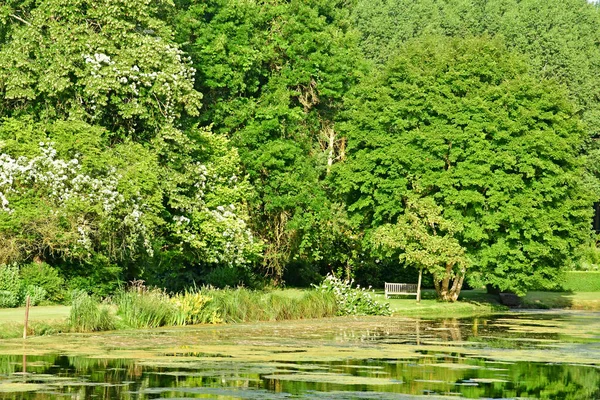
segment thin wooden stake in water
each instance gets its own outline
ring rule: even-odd
[[[26,304],[25,317],[24,324],[23,339],[26,339],[27,337],[28,325],[29,314],[30,304],[30,296],[28,295],[26,299]]]

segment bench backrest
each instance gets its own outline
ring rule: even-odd
[[[417,291],[417,284],[399,283],[385,283],[385,292],[390,293],[416,293]]]

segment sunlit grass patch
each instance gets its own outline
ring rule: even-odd
[[[522,300],[522,308],[556,309],[591,310],[600,310],[600,292],[547,292],[533,291],[528,293]]]
[[[462,291],[459,301],[452,303],[438,301],[434,290],[424,290],[422,293],[422,299],[420,303],[417,303],[415,296],[393,297],[385,300],[383,291],[376,291],[375,296],[377,300],[382,302],[387,301],[389,303],[394,315],[429,318],[436,318],[448,316],[459,317],[490,314],[498,313],[508,311],[507,307],[500,305],[495,297],[487,294],[482,290],[478,290]]]

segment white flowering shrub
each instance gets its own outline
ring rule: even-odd
[[[172,0],[38,0],[22,12],[24,23],[13,24],[0,47],[0,108],[8,119],[0,121],[0,243],[0,262],[21,261],[37,257],[68,265],[65,269],[85,282],[85,288],[96,287],[114,277],[106,271],[123,266],[138,273],[187,276],[182,269],[201,270],[204,265],[246,266],[257,259],[262,247],[249,230],[246,200],[252,191],[241,174],[239,157],[226,139],[195,128],[191,117],[198,116],[202,95],[195,88],[195,70],[190,59],[178,48],[168,21],[174,6]],[[152,270],[158,264],[162,271]]]
[[[66,159],[59,158],[52,142],[39,142],[39,156],[30,157],[24,156],[14,157],[5,153],[0,154],[0,187],[1,213],[10,215],[15,212],[15,207],[23,207],[22,200],[30,195],[37,202],[43,203],[50,217],[56,221],[64,220],[62,227],[72,225],[62,234],[69,237],[63,244],[70,248],[56,248],[71,255],[80,254],[89,254],[95,250],[94,245],[98,241],[103,227],[112,229],[118,232],[128,231],[127,237],[122,244],[147,241],[148,230],[141,219],[142,213],[141,206],[131,199],[127,199],[118,191],[121,177],[114,168],[109,169],[104,175],[94,176],[85,173],[78,158]],[[16,206],[12,206],[13,199],[18,202]],[[151,247],[147,245],[147,250],[152,251]]]
[[[172,213],[172,221],[169,226],[172,235],[184,249],[194,255],[196,264],[205,264],[236,266],[248,265],[257,258],[261,251],[261,242],[254,237],[247,223],[249,218],[245,202],[251,190],[246,180],[241,178],[238,152],[230,146],[226,138],[212,133],[206,130],[199,130],[192,139],[179,135],[175,132],[166,133],[162,136],[170,138],[170,143],[164,142],[165,150],[173,162],[167,170],[170,179],[179,184],[169,188],[167,193]]]
[[[0,197],[3,211],[10,213],[13,211],[6,196],[23,196],[24,192],[34,187],[38,194],[46,197],[59,207],[64,207],[71,201],[80,201],[99,204],[104,212],[110,213],[124,201],[123,196],[119,194],[117,190],[118,178],[113,171],[105,177],[95,178],[81,172],[81,166],[77,158],[66,160],[58,158],[52,142],[39,142],[39,148],[42,155],[30,158],[23,156],[14,158],[7,154],[0,154]]]
[[[10,35],[0,48],[0,107],[12,110],[11,116],[34,115],[43,120],[76,119],[104,126],[114,135],[146,140],[155,136],[165,124],[178,123],[181,116],[197,116],[201,103],[201,94],[194,89],[194,69],[189,58],[185,56],[173,41],[169,26],[162,19],[174,5],[169,1],[130,0],[126,1],[100,0],[40,0],[27,17],[29,24],[15,24]],[[18,100],[19,108],[12,107]]]
[[[389,303],[380,303],[373,299],[372,294],[373,292],[370,287],[368,289],[358,287],[352,288],[354,280],[342,280],[330,274],[329,273],[320,285],[314,285],[317,290],[326,292],[330,292],[334,294],[338,305],[338,315],[342,316],[347,315],[390,315],[391,311]]]
[[[76,274],[85,274],[96,287],[108,277],[96,276],[85,269],[93,268],[99,275],[103,265],[143,265],[147,274],[165,273],[151,269],[154,262],[161,263],[163,255],[171,260],[165,267],[170,274],[184,274],[183,268],[196,269],[206,266],[248,266],[260,255],[261,243],[255,239],[247,223],[248,214],[245,202],[251,189],[240,174],[239,158],[226,139],[206,131],[198,131],[193,139],[173,128],[164,130],[152,148],[129,142],[109,146],[102,130],[79,122],[64,121],[42,126],[18,120],[7,120],[0,124],[0,238],[6,245],[0,248],[0,262],[19,262],[37,257],[79,263]],[[92,260],[105,260],[99,264]]]
[[[13,265],[0,264],[0,308],[4,308],[17,307],[20,303],[23,296],[23,284],[19,276],[19,270],[17,265],[11,264]]]

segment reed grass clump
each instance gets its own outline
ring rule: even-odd
[[[73,295],[73,304],[69,323],[73,331],[85,332],[114,329],[117,325],[132,328],[154,328],[164,326],[187,325],[206,323],[229,323],[316,318],[335,316],[338,312],[336,297],[332,293],[316,290],[307,291],[300,297],[293,297],[281,291],[266,292],[249,290],[245,288],[227,289],[216,289],[211,287],[189,290],[180,294],[171,295],[160,289],[146,287],[142,284],[137,284],[116,294],[112,299],[118,320],[107,305],[102,305],[95,299],[83,292],[79,292]]]
[[[111,330],[115,328],[116,324],[115,318],[110,309],[110,305],[102,304],[97,300],[83,291],[77,291],[72,294],[72,302],[69,320],[69,325],[71,330],[77,332],[87,332]]]
[[[244,288],[230,289],[221,289],[204,288],[201,292],[212,299],[205,307],[205,312],[215,315],[225,323],[249,322],[258,321],[274,321],[283,320],[327,317],[336,315],[337,309],[335,297],[329,293],[320,292],[315,290],[308,291],[299,299],[292,298],[281,293],[253,291]]]
[[[123,323],[132,328],[154,328],[169,325],[173,325],[177,318],[177,307],[166,292],[160,289],[150,289],[143,287],[137,286],[121,291],[114,297],[114,301],[118,308],[118,314],[122,319]]]

